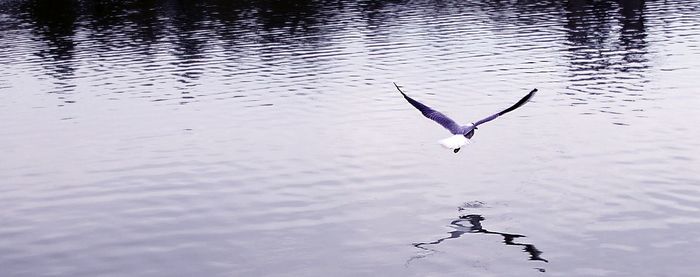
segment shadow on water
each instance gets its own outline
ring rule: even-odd
[[[516,239],[525,237],[525,235],[486,230],[481,223],[486,219],[482,215],[476,214],[468,214],[466,215],[461,215],[456,219],[450,222],[449,227],[453,228],[453,231],[448,232],[449,235],[432,241],[413,243],[413,246],[422,250],[427,251],[428,254],[417,255],[410,258],[407,262],[407,265],[414,260],[423,258],[438,251],[429,247],[432,246],[436,246],[448,240],[457,239],[461,237],[465,234],[474,234],[499,235],[503,237],[503,244],[510,246],[520,246],[524,252],[529,253],[529,260],[536,261],[541,261],[547,263],[550,261],[540,256],[543,252],[537,249],[533,244],[521,243],[515,241]],[[541,272],[545,272],[545,268],[534,268]]]

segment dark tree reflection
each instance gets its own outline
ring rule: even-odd
[[[567,2],[565,6],[566,28],[567,39],[570,43],[567,57],[569,61],[569,76],[570,82],[567,93],[577,102],[585,104],[591,101],[619,102],[618,106],[625,106],[624,101],[635,101],[641,97],[647,81],[645,75],[646,70],[649,66],[645,24],[645,0],[590,1],[578,0],[572,0]],[[616,115],[620,114],[610,104],[595,110]],[[638,80],[632,82],[628,80]]]
[[[174,53],[184,61],[191,60],[197,60],[203,58],[202,52],[205,47],[207,38],[198,34],[202,30],[207,30],[207,16],[203,8],[204,4],[198,1],[175,1],[167,5],[164,11],[166,17],[170,18],[174,28],[175,46]]]
[[[23,3],[20,7],[25,11],[21,16],[29,23],[36,38],[48,44],[35,53],[45,61],[45,67],[51,71],[48,72],[55,72],[54,77],[59,79],[68,78],[72,75],[74,68],[72,64],[76,43],[74,39],[79,13],[77,9],[79,2],[74,0],[61,0],[51,1],[31,0]]]
[[[563,54],[566,65],[562,73],[568,80],[564,94],[571,95],[572,104],[586,104],[602,93],[605,101],[636,101],[644,90],[645,71],[649,65],[646,20],[646,2],[642,0],[595,0],[451,1],[362,0],[358,1],[332,0],[303,0],[299,1],[259,0],[230,1],[224,0],[185,1],[179,0],[150,0],[138,1],[18,0],[18,10],[8,15],[32,30],[32,37],[47,46],[33,49],[47,74],[61,80],[74,78],[76,51],[81,51],[79,56],[109,59],[121,55],[145,64],[166,60],[168,64],[177,68],[162,74],[175,76],[185,94],[200,81],[207,68],[200,65],[222,48],[225,59],[233,64],[241,60],[256,61],[252,68],[274,68],[283,63],[293,68],[323,68],[322,59],[316,59],[320,50],[334,46],[337,54],[346,43],[354,51],[365,51],[371,56],[376,47],[394,47],[397,34],[409,29],[420,44],[445,52],[444,59],[450,59],[449,52],[459,52],[462,46],[448,43],[429,45],[432,41],[448,42],[465,33],[488,36],[490,31],[506,38],[513,37],[513,45],[524,45],[531,49],[541,42],[551,45],[546,39],[564,38],[562,51],[551,55]],[[521,30],[549,34],[545,39],[539,37],[515,36]],[[431,18],[450,18],[450,24],[432,22]],[[342,64],[346,57],[327,57]],[[490,56],[499,56],[503,52],[489,51]],[[532,25],[541,25],[548,30],[533,29]],[[105,67],[95,71],[111,70]],[[612,109],[607,105],[601,109]]]
[[[584,49],[598,49],[602,51],[625,50],[626,55],[624,60],[630,62],[641,62],[646,61],[643,55],[645,53],[646,43],[645,39],[647,35],[644,26],[644,0],[594,1],[573,0],[566,3],[567,37],[572,44],[571,51],[576,55]],[[590,60],[591,56],[586,56],[571,62],[575,65]],[[606,67],[613,63],[608,61],[597,65],[601,67]],[[614,31],[618,23],[621,28],[619,32]],[[616,41],[612,40],[615,36],[620,38]],[[623,65],[622,70],[628,70]]]
[[[195,1],[161,0],[131,1],[91,1],[61,0],[49,1],[30,0],[22,2],[21,13],[40,39],[47,42],[49,46],[40,55],[45,58],[55,60],[71,60],[76,43],[74,37],[79,22],[91,31],[88,35],[107,44],[113,43],[109,37],[126,35],[133,41],[148,46],[164,36],[175,35],[176,53],[184,59],[200,58],[204,48],[210,40],[225,38],[229,40],[240,39],[242,31],[256,33],[262,43],[304,44],[321,43],[326,32],[333,32],[325,25],[350,10],[360,11],[369,30],[396,16],[388,6],[413,10],[427,15],[449,13],[484,13],[494,21],[506,24],[532,24],[540,20],[552,20],[552,18],[543,18],[536,13],[546,10],[548,15],[561,14],[564,18],[567,39],[571,42],[573,70],[582,66],[590,68],[607,67],[616,62],[608,60],[595,64],[585,63],[591,54],[583,54],[581,49],[606,49],[627,51],[623,60],[632,63],[645,63],[646,34],[644,12],[645,0],[592,1],[588,0],[552,1],[436,1],[418,4],[409,1],[387,0],[367,0],[358,2],[305,0],[299,1],[258,0],[236,1],[213,0]],[[224,36],[218,37],[201,36],[201,31],[213,30]],[[617,37],[617,41],[610,40]]]
[[[647,34],[645,27],[645,19],[644,14],[645,0],[631,0],[629,1],[622,1],[620,12],[622,16],[620,20],[621,29],[619,41],[620,45],[623,50],[624,60],[629,63],[635,63],[640,64],[648,61],[649,60],[645,57],[647,44],[646,40]]]
[[[119,44],[137,45],[142,49],[144,53],[151,53],[147,50],[159,39],[162,38],[166,31],[163,22],[158,19],[161,11],[161,2],[154,0],[147,0],[145,1],[90,1],[84,3],[82,9],[85,16],[85,25],[90,31],[90,39],[98,42],[101,47],[99,51],[110,51],[110,48],[124,46]]]

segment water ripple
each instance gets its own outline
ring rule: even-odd
[[[655,275],[688,276],[697,270],[700,189],[698,149],[696,77],[700,52],[699,2],[688,0],[654,1],[297,1],[290,3],[275,1],[62,1],[0,0],[0,153],[0,223],[0,272],[9,276],[93,276],[97,275],[188,276],[464,275],[495,276],[552,274],[559,276],[604,275]],[[536,87],[541,91],[531,104],[478,130],[472,146],[456,155],[442,150],[435,142],[447,134],[405,103],[392,86],[395,81],[414,97],[465,123],[496,112]],[[488,203],[468,208],[472,226],[455,224],[454,206],[464,203]],[[418,241],[431,247],[429,251],[410,246]],[[654,263],[653,268],[634,265]]]

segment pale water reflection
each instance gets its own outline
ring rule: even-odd
[[[146,1],[0,0],[0,276],[543,276],[696,276],[700,254],[700,146],[698,78],[700,71],[700,2],[692,0],[526,1],[382,1],[378,0],[228,1]],[[540,92],[526,107],[481,127],[473,143],[455,155],[434,143],[447,133],[405,103],[391,82],[400,83],[412,97],[440,108],[459,121],[490,115],[536,87]],[[458,219],[453,208],[466,200],[489,205],[464,211]]]

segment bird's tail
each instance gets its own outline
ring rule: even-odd
[[[461,135],[455,135],[439,141],[439,145],[440,144],[444,147],[450,149],[457,149],[462,147],[465,145],[470,143],[469,139],[468,139],[463,135],[459,134]]]

